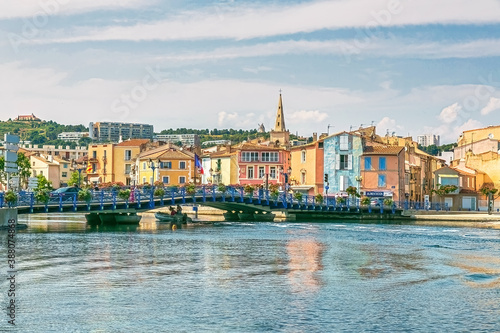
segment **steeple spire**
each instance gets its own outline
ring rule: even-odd
[[[281,91],[280,89],[279,103],[277,111],[276,121],[275,124],[274,131],[279,132],[285,132],[286,130],[284,118],[283,106],[282,99]]]

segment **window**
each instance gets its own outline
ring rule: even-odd
[[[146,170],[146,162],[143,162],[143,168],[141,169]]]
[[[272,179],[276,179],[276,167],[270,167],[270,178]]]
[[[162,182],[165,184],[169,184],[169,176],[163,176],[162,178]]]
[[[278,162],[279,160],[279,156],[277,152],[263,152],[262,155],[262,161],[267,162]],[[259,159],[257,158],[254,160],[256,161]],[[255,154],[257,154],[256,152]]]
[[[372,166],[371,157],[365,157],[364,162],[365,160],[365,170],[371,170],[372,168]]]
[[[97,153],[98,152],[94,151],[92,153],[92,158],[96,159],[97,157]]]
[[[184,161],[180,161],[179,164],[179,168],[182,169],[186,169],[186,162]]]
[[[386,187],[386,175],[384,174],[379,174],[378,177],[378,187]]]
[[[127,161],[131,160],[131,150],[125,150],[125,154],[124,158],[126,162]]]
[[[125,164],[125,174],[128,175],[130,174],[131,170],[131,164]]]
[[[258,178],[262,179],[263,177],[264,179],[265,171],[264,167],[259,167],[258,172]]]
[[[306,174],[307,173],[303,172],[301,174],[301,183],[302,185],[306,183]]]
[[[256,152],[242,152],[242,160],[243,162],[247,162],[258,161],[258,153]]]
[[[324,143],[322,142],[318,142],[318,149],[323,149],[324,147]]]
[[[254,177],[254,171],[253,166],[252,168],[251,166],[247,168],[247,178],[249,179],[253,179]]]
[[[340,164],[339,169],[342,170],[347,170],[349,165],[349,155],[340,155]]]
[[[386,157],[379,157],[379,170],[386,170]]]
[[[153,184],[154,183],[153,176],[151,176],[150,179],[150,184]]]
[[[349,149],[348,144],[348,137],[347,135],[344,135],[340,136],[340,145],[339,149],[342,150],[347,150]]]
[[[33,176],[36,177],[37,175],[37,171],[35,170],[33,170]]]
[[[62,172],[62,177],[67,177],[67,172]]]
[[[43,175],[43,170],[40,170],[40,175]]]
[[[179,183],[182,184],[186,183],[186,177],[182,176],[180,177],[179,178]]]
[[[172,164],[169,160],[168,162],[160,162],[160,168],[163,169],[170,169],[172,168]]]
[[[92,173],[96,173],[97,167],[97,163],[92,163]]]
[[[348,176],[340,175],[339,178],[339,190],[341,191],[345,191],[349,186],[349,178]]]
[[[63,164],[63,168],[67,169],[68,168],[68,164]]]
[[[306,151],[304,150],[302,151],[301,152],[301,163],[305,163],[306,161]]]
[[[105,149],[104,151],[104,157],[108,156],[107,155],[107,151]]]
[[[147,183],[146,182],[146,177],[143,177],[143,184]]]

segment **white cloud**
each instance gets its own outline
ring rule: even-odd
[[[481,110],[481,115],[486,115],[492,112],[500,109],[500,98],[490,97],[488,104],[483,108]]]
[[[324,121],[328,118],[328,114],[324,112],[321,112],[317,110],[311,111],[303,110],[292,112],[287,114],[286,120],[286,124],[295,124],[300,126],[300,124],[305,122],[320,123]]]
[[[383,117],[382,120],[378,122],[376,126],[376,130],[379,135],[385,135],[388,131],[391,135],[392,132],[396,132],[396,134],[402,132],[405,128],[399,125],[398,125],[396,120],[388,117]]]
[[[158,1],[130,0],[50,0],[28,1],[0,1],[0,19],[23,18],[29,18],[36,22],[46,16],[59,15],[63,15],[86,12],[105,9],[113,9],[134,8],[155,3]]]
[[[149,23],[139,23],[133,26],[111,26],[100,29],[90,27],[66,32],[69,37],[58,38],[51,41],[68,42],[117,40],[165,40],[232,39],[249,39],[317,31],[326,29],[361,28],[365,38],[370,38],[378,26],[396,26],[438,24],[483,24],[500,22],[500,4],[494,0],[477,0],[473,2],[461,0],[442,0],[437,4],[434,0],[402,1],[399,6],[393,6],[394,2],[383,0],[342,0],[340,1],[316,1],[286,6],[265,3],[260,6],[254,5],[243,5],[239,7],[219,8],[209,11],[205,10],[184,12],[160,21]]]
[[[457,119],[458,115],[462,109],[462,107],[457,103],[455,103],[443,109],[438,117],[439,120],[445,123],[451,123],[455,121]]]

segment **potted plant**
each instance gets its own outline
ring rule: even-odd
[[[296,200],[300,203],[301,203],[303,198],[303,194],[300,192],[295,192],[294,195],[293,195]]]
[[[185,186],[186,194],[191,195],[195,195],[196,191],[196,187],[194,183],[190,183]]]
[[[324,198],[322,194],[318,193],[315,197],[316,203],[322,203]]]
[[[81,189],[78,193],[78,200],[87,202],[88,204],[92,199],[92,194],[90,190],[86,189]]]
[[[8,205],[10,207],[16,203],[18,199],[17,198],[17,194],[12,191],[13,190],[9,190],[5,193],[4,198],[4,200]]]
[[[368,197],[363,197],[360,202],[360,204],[364,206],[368,206],[370,203],[370,198]]]
[[[383,204],[388,207],[392,207],[393,203],[393,200],[389,198],[385,198],[387,199],[384,199]]]
[[[163,197],[165,194],[165,190],[161,187],[157,187],[159,188],[156,188],[154,192],[154,196],[159,197]]]
[[[226,191],[226,187],[223,183],[219,183],[221,184],[218,184],[217,190],[222,193],[225,193]]]
[[[340,196],[336,198],[336,203],[339,205],[341,205],[345,203],[346,201],[346,199],[342,197],[341,198]]]
[[[244,188],[244,192],[249,196],[251,196],[253,193],[255,189],[253,186],[248,184]]]
[[[124,189],[119,191],[117,197],[123,200],[128,200],[130,197],[131,190],[129,189]]]
[[[35,194],[35,198],[38,203],[40,203],[47,204],[49,200],[50,196],[49,194],[49,190],[39,189],[41,190],[36,191]]]

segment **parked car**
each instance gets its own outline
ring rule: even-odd
[[[79,188],[77,187],[71,186],[73,187],[62,187],[58,189],[51,192],[50,191],[50,196],[53,197],[57,197],[61,195],[62,193],[63,197],[73,196],[76,192],[76,195],[79,191]]]
[[[376,207],[380,207],[383,203],[383,198],[373,198],[372,200],[371,198],[370,205]]]

